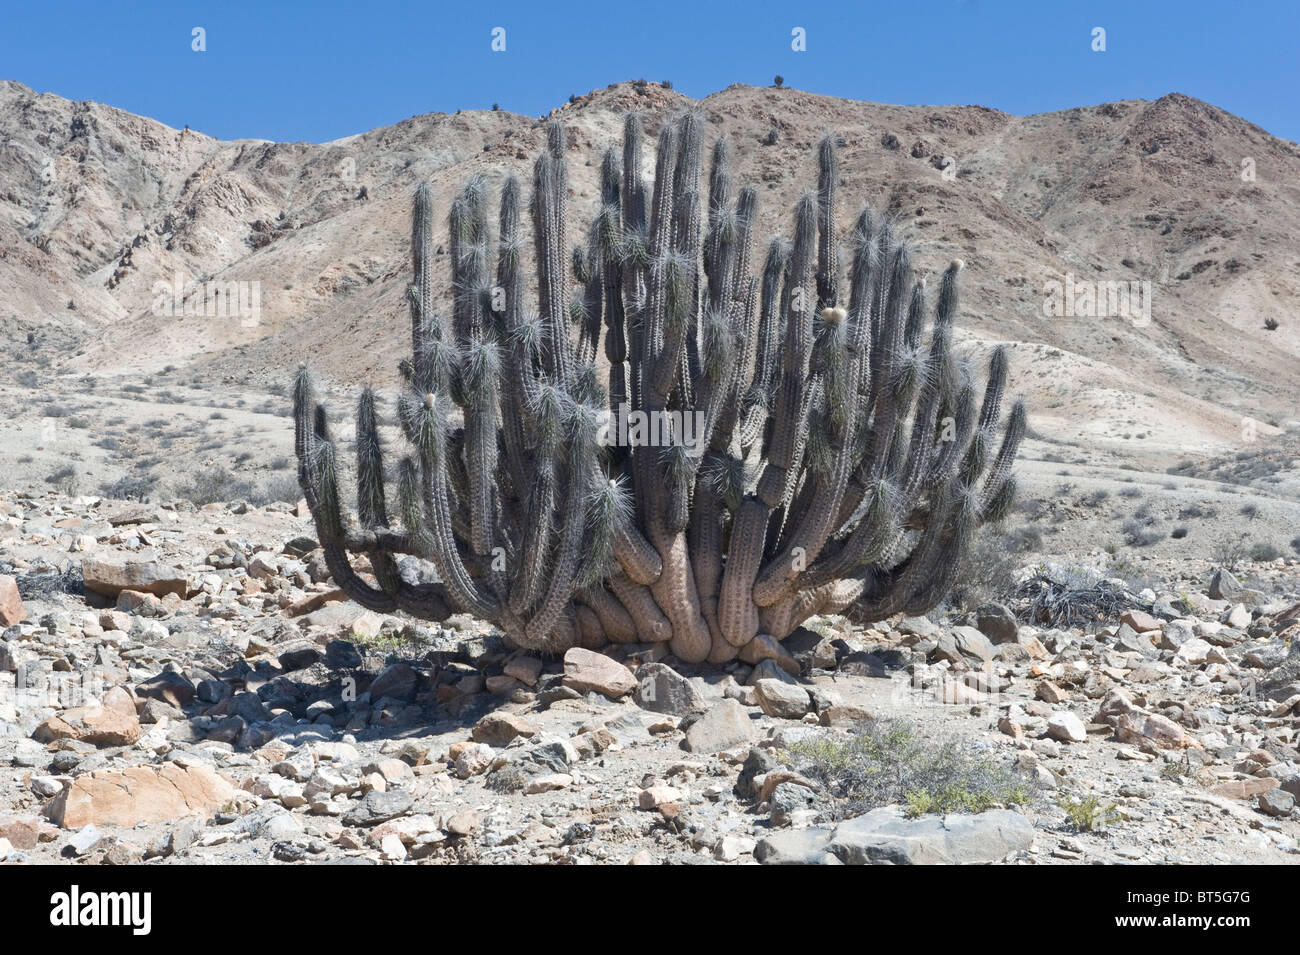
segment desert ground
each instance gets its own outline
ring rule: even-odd
[[[572,221],[585,223],[596,210],[600,150],[618,140],[622,112],[642,109],[651,135],[665,116],[691,105],[734,143],[739,179],[758,185],[763,230],[786,233],[822,132],[843,135],[841,195],[896,215],[932,275],[957,256],[966,261],[956,341],[969,354],[1010,347],[1010,391],[1026,398],[1030,431],[1018,461],[1020,497],[1010,518],[984,534],[949,601],[926,616],[855,627],[838,617],[816,618],[787,641],[785,655],[717,668],[684,666],[652,644],[550,657],[512,650],[491,626],[461,615],[439,625],[362,610],[333,586],[297,485],[289,388],[299,362],[310,362],[337,409],[374,384],[385,438],[398,442],[393,389],[407,349],[411,190],[425,180],[446,198],[471,174],[525,173],[545,137],[539,119],[488,109],[422,116],[330,144],[219,141],[91,102],[76,103],[5,81],[0,90],[0,862],[740,863],[968,862],[1293,864],[1300,860],[1300,373],[1299,148],[1210,105],[1178,94],[1018,118],[977,106],[892,106],[735,85],[697,102],[655,83],[623,83],[575,97],[554,112],[569,132]],[[1045,285],[1071,280],[1150,282],[1150,317],[1047,315]],[[159,315],[156,283],[257,282],[258,316]]]

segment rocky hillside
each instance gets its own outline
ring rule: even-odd
[[[843,192],[896,214],[916,240],[921,265],[936,271],[955,255],[968,261],[960,327],[973,348],[996,340],[1016,343],[1012,381],[1029,399],[1035,433],[1112,459],[1168,467],[1182,454],[1228,453],[1240,447],[1243,415],[1266,437],[1293,417],[1300,370],[1300,318],[1293,315],[1300,275],[1295,239],[1300,216],[1300,149],[1208,104],[1177,94],[1020,118],[981,107],[904,107],[828,98],[788,89],[733,86],[696,102],[660,86],[624,83],[590,93],[556,111],[570,129],[572,223],[583,224],[594,208],[600,151],[618,140],[620,115],[630,108],[645,110],[652,135],[663,115],[691,106],[701,109],[712,131],[732,138],[741,178],[759,185],[763,231],[788,231],[793,202],[812,174],[811,147],[823,131],[843,134]],[[327,144],[220,141],[91,102],[75,103],[10,82],[0,84],[0,333],[11,356],[0,378],[27,369],[46,375],[140,376],[174,365],[189,379],[265,387],[305,358],[338,384],[391,383],[405,337],[410,195],[415,183],[428,178],[445,197],[474,172],[497,184],[507,171],[526,172],[543,136],[538,119],[501,112],[433,113]],[[1045,286],[1069,275],[1079,282],[1151,281],[1150,320],[1045,316]],[[155,314],[156,284],[212,280],[260,283],[258,322]]]

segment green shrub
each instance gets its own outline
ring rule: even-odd
[[[1023,805],[1032,799],[1035,785],[1029,776],[976,750],[970,743],[954,740],[937,741],[918,737],[910,726],[894,719],[862,723],[846,738],[830,736],[799,741],[778,752],[778,758],[820,786],[833,801],[832,814],[844,819],[889,804],[902,804],[909,814],[961,812],[979,812],[996,806]]]
[[[1117,810],[1117,804],[1113,803],[1106,805],[1095,794],[1084,798],[1062,798],[1058,804],[1066,813],[1068,823],[1076,830],[1082,832],[1093,832],[1117,822],[1121,817]]]

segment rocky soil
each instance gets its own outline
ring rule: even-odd
[[[1239,561],[1235,575],[1206,561],[1147,560],[1142,582],[1113,578],[1114,566],[1028,566],[1006,604],[882,622],[864,631],[822,618],[757,659],[708,672],[681,666],[656,645],[618,647],[610,656],[575,649],[554,660],[512,651],[490,627],[464,617],[436,626],[362,611],[334,590],[305,520],[291,504],[130,504],[88,497],[8,492],[0,495],[0,853],[6,863],[651,863],[1297,863],[1300,853],[1300,561]],[[1027,782],[1026,798],[973,813],[927,814],[914,805],[848,806],[833,779],[811,773],[799,754],[848,741],[874,721],[902,721],[924,742],[958,741]]]

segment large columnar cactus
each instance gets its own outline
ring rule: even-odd
[[[981,403],[970,364],[951,350],[960,261],[943,271],[930,322],[925,283],[914,279],[911,250],[890,221],[863,209],[842,246],[836,230],[838,172],[834,137],[820,142],[818,188],[796,206],[793,242],[771,240],[757,275],[752,266],[757,193],[733,187],[728,143],[714,144],[707,183],[701,183],[702,123],[697,114],[665,123],[658,139],[653,183],[645,182],[640,119],[626,119],[623,150],[606,152],[601,167],[601,205],[582,244],[569,246],[565,131],[555,122],[534,167],[529,214],[537,292],[535,310],[527,291],[521,185],[511,176],[501,188],[496,238],[489,227],[487,184],[475,177],[450,204],[448,249],[453,291],[449,317],[433,294],[436,207],[430,186],[417,189],[413,220],[412,357],[403,363],[398,418],[409,447],[388,490],[373,394],[363,391],[356,416],[356,519],[341,515],[339,455],[305,369],[294,390],[299,474],[332,575],[351,597],[368,608],[439,620],[460,610],[492,622],[520,647],[557,652],[576,645],[665,641],[684,662],[755,661],[783,653],[778,643],[813,614],[841,613],[862,623],[929,609],[943,598],[978,527],[1006,513],[1015,489],[1011,468],[1026,422],[1017,402],[997,443],[1008,359],[994,351]],[[432,563],[440,583],[420,583],[403,554]],[[607,381],[596,369],[602,339]],[[359,572],[351,555],[363,553],[369,566]]]

